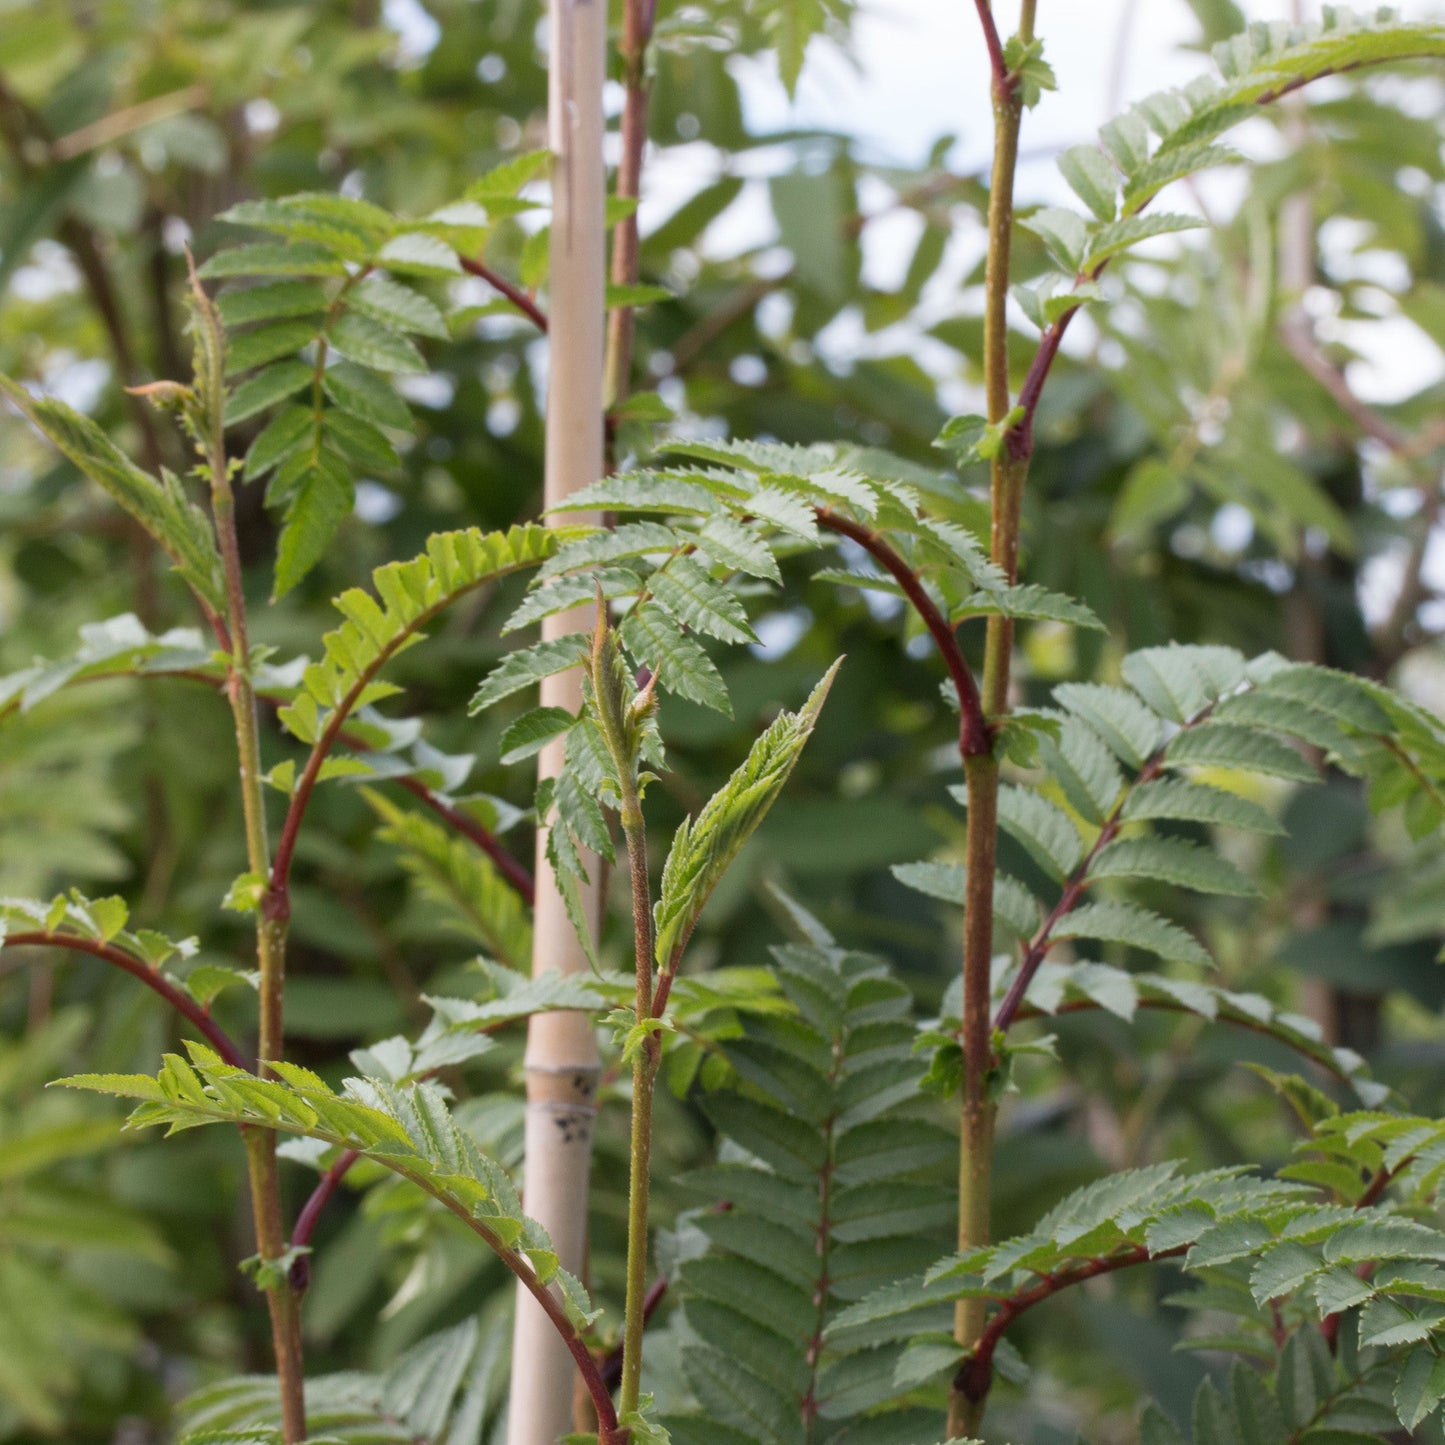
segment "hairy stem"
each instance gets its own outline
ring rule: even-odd
[[[964,1066],[959,1177],[958,1245],[961,1251],[986,1244],[989,1238],[995,1105],[990,1095],[992,1044],[990,1019],[993,900],[997,842],[998,762],[990,750],[965,758],[968,801],[962,1027]],[[995,143],[990,185],[985,291],[984,377],[989,421],[1000,423],[1011,410],[1007,317],[1015,184],[1023,103],[1017,78],[1005,71],[990,6],[980,3],[979,11],[992,68]],[[1020,520],[1028,457],[1005,445],[993,461],[991,480],[991,555],[1011,582],[1017,579]],[[987,625],[981,706],[986,723],[1007,712],[1013,627],[1011,619],[990,618]],[[958,1379],[949,1392],[948,1433],[959,1438],[976,1434],[982,1419],[983,1402]],[[970,1350],[984,1331],[983,1301],[962,1301],[955,1311],[955,1339]],[[1036,0],[1023,0],[1018,36],[1026,44],[1033,40]]]
[[[649,99],[646,52],[652,36],[657,0],[625,0],[620,52],[623,67],[624,99],[620,130],[621,152],[615,186],[618,198],[638,200],[646,142]],[[604,403],[609,410],[625,400],[629,389],[633,354],[634,312],[631,306],[620,306],[610,312],[604,378]],[[611,282],[618,286],[635,286],[639,277],[639,233],[635,211],[616,222],[612,235]]]
[[[658,1276],[648,1288],[643,1306],[644,1326],[650,1322],[656,1311],[668,1294],[669,1282],[666,1277]],[[621,1380],[623,1359],[622,1354],[623,1347],[620,1342],[602,1361],[600,1368],[603,1380],[611,1388],[615,1388]]]
[[[300,1325],[300,1300],[288,1278],[271,1280],[264,1286],[274,1347],[285,1445],[295,1445],[306,1438],[303,1349]],[[286,1231],[282,1217],[275,1134],[271,1130],[243,1129],[258,1252],[263,1265],[281,1259],[287,1251]]]
[[[960,1253],[987,1243],[990,1234],[991,1176],[995,1107],[988,1091],[993,1052],[990,1022],[992,931],[992,893],[996,862],[998,765],[996,758],[986,755],[967,759],[966,782],[968,792],[962,1047],[965,1058],[958,1185],[958,1245]],[[955,1385],[949,1396],[949,1436],[968,1437],[977,1431],[983,1404]],[[962,1300],[955,1307],[955,1339],[970,1347],[984,1329],[985,1300]]]
[[[212,421],[206,444],[213,513],[226,582],[227,627],[232,643],[226,686],[236,732],[248,868],[257,879],[267,879],[270,860],[266,829],[256,693],[253,686],[241,563],[235,521],[235,504],[223,434],[222,404],[218,378],[212,378],[217,395],[205,398]],[[298,1299],[286,1278],[270,1278],[265,1286],[277,1369],[284,1445],[294,1445],[306,1436],[303,1353]],[[285,961],[287,914],[273,908],[273,895],[268,887],[257,923],[259,986],[258,1071],[264,1078],[283,1053]],[[258,1250],[264,1265],[284,1257],[287,1248],[276,1156],[276,1136],[270,1131],[248,1132],[245,1139]],[[197,285],[198,326],[210,321],[209,304]]]
[[[646,1319],[649,1196],[653,1090],[661,1056],[655,1035],[650,1035],[636,1046],[633,1069],[626,1288],[622,1369],[618,1405],[621,1417],[636,1409],[639,1401],[643,1342]],[[645,831],[636,784],[629,768],[623,770],[621,819],[627,846],[633,909],[636,983],[636,1021],[639,1028],[651,1021],[653,1013],[653,930]]]
[[[988,249],[985,272],[984,365],[988,420],[997,425],[1011,410],[1007,314],[1014,212],[1014,188],[1023,106],[1019,88],[1013,77],[995,72],[993,95],[995,138],[988,207]],[[991,464],[991,558],[1013,583],[1017,578],[1022,499],[1029,457],[1018,455],[1012,446],[1001,448]],[[1014,625],[1011,618],[995,617],[988,621],[983,694],[985,711],[993,716],[1006,710]],[[1026,43],[1033,38],[1033,4],[1025,4],[1018,37]]]

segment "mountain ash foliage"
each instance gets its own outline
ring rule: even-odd
[[[0,745],[97,690],[167,680],[232,713],[244,807],[235,850],[216,855],[196,939],[146,927],[177,863],[159,859],[142,895],[0,900],[0,945],[87,955],[163,999],[187,1038],[155,1071],[112,1066],[118,1045],[66,1085],[134,1102],[129,1124],[240,1137],[248,1167],[258,1246],[243,1268],[266,1300],[278,1372],[206,1379],[181,1408],[181,1445],[476,1445],[499,1437],[514,1284],[546,1312],[582,1381],[575,1439],[625,1445],[963,1445],[995,1388],[1053,1389],[1025,1345],[1058,1296],[1113,1274],[1177,1277],[1185,1345],[1209,1358],[1188,1422],[1146,1403],[1136,1427],[1145,1445],[1332,1442],[1438,1430],[1445,1383],[1444,1122],[1420,1112],[1302,1009],[1286,978],[1244,978],[1242,935],[1293,900],[1262,860],[1306,789],[1349,789],[1412,856],[1411,873],[1377,926],[1390,938],[1434,937],[1445,804],[1445,724],[1376,679],[1276,650],[1118,640],[1099,608],[1015,568],[1019,519],[975,486],[980,465],[1022,488],[1041,390],[1072,315],[1105,302],[1104,271],[1139,242],[1196,224],[1151,206],[1166,186],[1232,159],[1224,133],[1309,81],[1382,63],[1445,57],[1445,26],[1327,8],[1319,24],[1250,26],[1215,48],[1219,76],[1139,104],[1059,162],[1088,215],[1052,207],[1020,219],[1056,265],[1012,292],[1042,337],[1017,404],[948,422],[937,440],[960,476],[861,443],[721,441],[704,425],[653,436],[654,399],[618,400],[607,434],[623,464],[539,523],[409,529],[408,552],[342,592],[306,655],[304,594],[335,566],[362,484],[406,478],[427,434],[394,378],[424,375],[498,311],[456,304],[466,274],[537,324],[546,230],[517,236],[549,157],[522,151],[445,203],[405,209],[322,188],[233,204],[191,276],[193,375],[136,386],[152,447],[142,466],[90,415],[3,377],[4,396],[171,564],[204,625],[158,628],[131,611],[82,627],[78,649],[0,677]],[[851,616],[861,599],[943,663],[951,740],[910,769],[932,791],[890,880],[950,910],[978,967],[939,990],[915,966],[851,947],[781,888],[766,896],[796,939],[749,958],[719,957],[703,911],[738,907],[747,868],[805,757],[860,728],[837,706],[854,662],[807,645],[763,696],[734,649],[758,648],[761,618],[801,599]],[[0,1435],[62,1431],[82,1382],[66,1351],[78,1342],[111,1369],[140,1336],[82,1259],[97,1248],[158,1269],[175,1263],[167,1232],[138,1208],[94,1204],[83,1169],[117,1142],[113,1124],[32,1086],[69,1066],[71,1015],[39,1001],[28,1038],[0,1055]],[[1289,1157],[1254,1163],[1149,1163],[1047,1181],[989,1231],[990,1147],[1004,1153],[1037,1081],[1069,1069],[1083,1019],[1153,1068],[1226,1033],[1274,1112],[1298,1126]],[[513,1025],[558,1010],[590,1015],[606,1054],[592,1268],[578,1280],[523,1205]],[[340,1058],[286,1059],[281,1007],[326,978],[324,918],[359,920],[364,952],[404,995],[405,1026]],[[391,1363],[304,1372],[303,1350],[345,1334],[345,1271],[390,1249],[409,1261],[384,1325],[425,1306]],[[544,825],[549,861],[594,966],[590,974],[532,973],[532,876],[520,858]],[[744,6],[735,34],[767,34],[791,88],[814,35],[846,33],[848,5]],[[1055,81],[1030,23],[992,56],[1001,117],[1017,119]],[[258,491],[275,528],[270,627],[249,604],[235,514]],[[1016,708],[1005,684],[1015,633],[1041,650],[1062,638],[1096,665],[1036,670]],[[624,873],[632,923],[592,933],[585,886]],[[469,966],[412,971],[411,945],[447,930],[481,951]],[[336,1274],[316,1229],[338,1190],[357,1196]],[[729,28],[680,15],[660,44],[728,49]],[[720,787],[698,790],[687,762],[705,737],[727,738]],[[423,735],[470,691],[468,745],[454,754]],[[539,683],[581,670],[581,707],[532,704]],[[308,826],[328,783],[326,820],[360,835],[365,864]],[[1338,540],[1333,512],[1306,488],[1285,511]],[[672,305],[670,290],[618,283],[610,306]],[[680,1139],[669,1171],[653,1160],[655,1107]],[[586,606],[592,628],[536,638],[538,623]],[[546,752],[561,761],[528,796],[513,771]],[[625,1101],[634,1124],[625,1159],[607,1131]],[[516,283],[485,263],[498,244],[515,246]],[[300,941],[311,974],[286,976],[286,947]],[[350,74],[329,45],[317,48],[318,74]],[[277,1179],[315,1186],[299,1211]],[[256,951],[236,968],[238,914]],[[373,882],[407,879],[374,907]],[[0,87],[0,113],[30,120]]]

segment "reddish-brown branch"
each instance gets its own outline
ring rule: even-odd
[[[992,1360],[999,1342],[1010,1327],[1026,1311],[1070,1286],[1136,1265],[1182,1256],[1192,1246],[1185,1244],[1153,1254],[1144,1246],[1134,1246],[1122,1253],[1093,1259],[1043,1276],[1034,1284],[1005,1299],[997,1312],[990,1318],[973,1351],[960,1365],[955,1385],[969,1399],[977,1403],[986,1396],[992,1381]]]
[[[652,1009],[653,1017],[661,1018],[669,997],[672,984],[676,975],[676,969],[675,964],[659,973],[657,985],[654,995]],[[680,956],[680,950],[674,956]]]
[[[290,916],[289,884],[291,867],[302,821],[325,762],[334,746],[345,738],[344,727],[363,694],[380,671],[396,652],[460,595],[484,584],[480,580],[472,587],[461,589],[419,614],[403,634],[392,639],[361,672],[353,685],[336,705],[315,743],[292,793],[271,867],[267,892],[263,904],[263,917],[282,921]]]
[[[1090,1000],[1075,1000],[1061,1005],[1050,1013],[1026,1003],[1022,1005],[1014,1016],[1014,1021],[1033,1021],[1069,1014],[1100,1011],[1103,1006]],[[1291,1041],[1265,1023],[1242,1016],[1221,1016],[1217,1021],[1252,1032],[1298,1049]],[[1140,1009],[1185,1014],[1196,1012],[1184,1004],[1166,999],[1139,999],[1136,1006]],[[1301,1054],[1343,1084],[1351,1085],[1351,1078],[1328,1059],[1299,1048]]]
[[[1415,1155],[1410,1155],[1393,1167],[1383,1166],[1377,1171],[1353,1208],[1360,1210],[1374,1206],[1383,1195],[1390,1183],[1414,1161]],[[1320,1323],[1320,1334],[1331,1351],[1335,1350],[1341,1316],[1340,1312],[1333,1312],[1323,1317]],[[1368,1279],[1375,1269],[1375,1264],[1369,1260],[1356,1266],[1356,1273],[1361,1280]]]
[[[1044,386],[1059,352],[1062,341],[1071,321],[1082,307],[1082,302],[1080,307],[1066,313],[1046,327],[1018,397],[1018,406],[1023,409],[1023,416],[1008,433],[1007,444],[1012,455],[1017,459],[1024,460],[1031,457],[1034,449],[1034,422]]]
[[[647,55],[655,22],[656,0],[626,0],[623,9],[623,28],[619,53],[624,72],[624,100],[620,126],[621,151],[614,188],[619,199],[636,201],[640,196],[644,153],[646,148],[649,98]],[[635,313],[631,306],[618,306],[609,315],[603,396],[611,409],[625,401],[631,383]],[[635,286],[639,279],[639,230],[635,210],[619,220],[612,230],[611,282],[618,287]]]
[[[1355,1208],[1361,1209],[1373,1206],[1382,1196],[1390,1184],[1416,1157],[1412,1154],[1392,1168],[1383,1166],[1374,1176],[1364,1192],[1356,1203]]]
[[[1010,84],[1009,70],[1005,60],[1000,36],[992,10],[990,0],[974,0],[983,32],[989,59],[993,85],[996,93],[1005,92]]]
[[[323,1174],[296,1218],[291,1237],[292,1250],[309,1250],[311,1239],[318,1221],[327,1204],[346,1175],[361,1156],[357,1150],[345,1150]],[[303,1253],[291,1265],[290,1285],[297,1294],[304,1293],[310,1282],[310,1258]]]
[[[483,260],[460,256],[459,260],[463,270],[481,279],[498,292],[545,334],[548,330],[548,319],[531,295],[525,290],[493,270]]]
[[[819,524],[858,543],[893,577],[917,612],[936,644],[953,682],[960,708],[959,750],[965,759],[991,753],[992,735],[983,710],[977,686],[959,645],[953,628],[927,592],[916,572],[880,535],[825,506],[814,510]]]
[[[1025,414],[1009,432],[1007,442],[1012,455],[1025,459],[1033,452],[1033,423],[1043,389],[1056,358],[1063,338],[1073,318],[1082,308],[1082,304],[1045,328],[1037,351],[1030,365],[1018,402]],[[1398,439],[1398,434],[1374,412],[1368,418],[1361,414],[1362,404],[1350,393],[1347,400],[1337,389],[1336,384],[1304,362],[1341,405],[1367,432],[1395,450],[1395,445],[1381,433],[1381,425]],[[1316,74],[1298,77],[1277,89],[1257,97],[1255,105],[1262,107],[1298,90],[1314,80],[1364,67],[1370,61]],[[1428,450],[1445,442],[1445,433],[1434,427],[1429,434]],[[1096,281],[1107,267],[1107,260],[1079,281]],[[975,0],[982,14],[988,10],[987,0]],[[1406,60],[1419,57],[1400,56],[1395,59]],[[1152,195],[1139,210],[1153,201]]]
[[[623,1348],[620,1342],[602,1358],[599,1369],[602,1379],[609,1389],[614,1389],[620,1384],[623,1355]],[[658,1277],[649,1288],[644,1300],[643,1309],[644,1325],[650,1321],[668,1292],[669,1286],[666,1277]]]
[[[1088,881],[1088,874],[1099,854],[1117,835],[1123,824],[1123,806],[1132,789],[1153,780],[1163,768],[1162,749],[1146,763],[1134,783],[1109,816],[1087,854],[1071,875],[1057,901],[1027,947],[1017,972],[995,1016],[993,1027],[998,1031],[1006,1031],[1018,1013],[1029,986],[1052,945],[1054,928],[1076,907]]]
[[[491,860],[498,870],[531,907],[534,903],[534,881],[531,873],[523,864],[504,849],[495,835],[477,820],[448,802],[416,778],[404,777],[396,780],[399,786],[410,792],[438,816],[476,845]]]
[[[62,948],[90,954],[123,970],[147,986],[198,1029],[227,1064],[249,1071],[251,1067],[238,1047],[201,1004],[178,988],[155,968],[117,948],[99,941],[41,930],[9,934],[3,939],[4,946],[37,946]]]
[[[308,1247],[318,1220],[326,1204],[348,1172],[361,1156],[357,1150],[345,1150],[324,1173],[297,1217],[292,1234],[292,1245],[297,1248]]]
[[[626,1445],[628,1433],[619,1427],[617,1412],[592,1353],[550,1288],[541,1281],[527,1258],[506,1244],[475,1217],[466,1205],[430,1188],[419,1178],[416,1183],[456,1216],[485,1242],[539,1304],[575,1361],[597,1413],[599,1445]]]

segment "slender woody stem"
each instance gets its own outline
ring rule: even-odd
[[[24,946],[53,947],[82,952],[101,959],[127,972],[156,993],[183,1017],[192,1023],[228,1064],[244,1069],[250,1067],[240,1048],[212,1018],[207,1010],[188,994],[178,988],[157,969],[117,948],[99,941],[46,931],[9,933],[4,939],[4,947]]]
[[[642,1310],[644,1326],[649,1323],[668,1293],[669,1283],[666,1277],[660,1276],[652,1282],[647,1291]],[[604,1382],[611,1388],[615,1388],[621,1380],[623,1359],[623,1345],[620,1341],[601,1361],[600,1370]]]
[[[218,360],[220,353],[219,327],[199,283],[194,282],[200,327],[212,326],[214,376],[202,379],[215,393],[203,398],[210,420],[206,449],[214,518],[226,582],[227,626],[232,642],[226,689],[233,715],[237,744],[248,866],[254,877],[267,879],[270,861],[266,827],[256,696],[252,680],[243,579],[235,521],[235,502],[225,448]],[[304,1369],[298,1298],[287,1279],[273,1279],[265,1288],[276,1359],[284,1445],[294,1445],[306,1437]],[[258,1072],[264,1077],[271,1073],[268,1065],[282,1057],[287,913],[273,908],[273,892],[267,888],[257,923],[259,986]],[[244,1130],[258,1251],[264,1263],[284,1257],[288,1243],[282,1213],[275,1134],[268,1130]]]
[[[625,0],[620,52],[624,73],[624,101],[620,128],[621,154],[614,186],[620,199],[636,201],[640,196],[641,175],[646,144],[649,98],[647,55],[655,20],[656,0]],[[630,383],[635,318],[632,306],[620,306],[610,312],[604,379],[605,406],[610,410],[626,399]],[[613,230],[611,280],[615,286],[634,286],[639,278],[639,232],[635,210],[618,221]]]
[[[981,1406],[992,1382],[992,1360],[999,1343],[1010,1326],[1026,1311],[1070,1286],[1136,1265],[1182,1256],[1192,1246],[1185,1244],[1153,1254],[1144,1246],[1134,1246],[1119,1254],[1095,1258],[1041,1277],[1038,1282],[1006,1298],[983,1330],[972,1353],[960,1366],[955,1388]]]
[[[913,568],[878,534],[826,507],[815,508],[815,515],[819,524],[856,542],[887,570],[904,592],[933,638],[947,667],[959,701],[961,718],[959,748],[964,759],[989,753],[991,746],[991,736],[976,684],[960,648],[953,628],[927,592]]]
[[[661,1056],[655,1034],[651,1034],[637,1046],[633,1066],[626,1294],[622,1369],[618,1405],[621,1417],[636,1409],[639,1401],[643,1340],[646,1321],[648,1234],[653,1090]],[[627,845],[633,909],[636,983],[636,1020],[639,1028],[653,1018],[653,930],[644,823],[635,782],[629,772],[624,771],[621,819]]]
[[[1142,768],[1134,782],[1107,818],[1087,854],[1070,876],[1059,898],[1025,950],[1021,963],[995,1016],[993,1027],[1000,1032],[1006,1031],[1017,1016],[1029,986],[1052,945],[1054,929],[1078,904],[1088,881],[1088,875],[1099,855],[1117,836],[1124,823],[1123,811],[1128,798],[1134,790],[1154,780],[1163,770],[1164,750],[1160,749]],[[1210,707],[1195,722],[1205,720],[1212,712]]]
[[[962,1028],[964,1063],[959,1176],[958,1244],[961,1252],[988,1243],[995,1106],[989,1091],[992,1063],[990,1016],[994,881],[996,866],[999,767],[990,747],[964,759],[968,800]],[[979,11],[992,66],[995,143],[990,185],[985,290],[984,378],[989,421],[1000,423],[1011,410],[1007,318],[1015,181],[1023,105],[1018,79],[1006,70],[990,6],[979,0]],[[1006,445],[993,460],[991,480],[991,555],[1011,583],[1016,580],[1023,490],[1029,462]],[[998,616],[987,623],[981,706],[986,723],[1007,712],[1013,623]],[[976,1435],[983,1413],[983,1395],[974,1396],[959,1379],[950,1390],[948,1416],[950,1437]],[[960,1301],[955,1313],[955,1339],[970,1349],[985,1329],[985,1301]],[[1036,0],[1023,0],[1018,36],[1025,45],[1033,40]]]
[[[548,318],[528,292],[506,279],[481,260],[462,256],[458,258],[463,270],[483,280],[507,300],[545,334],[548,330]]]

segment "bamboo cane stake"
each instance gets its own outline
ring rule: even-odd
[[[550,0],[549,130],[553,161],[553,215],[550,242],[550,349],[546,427],[545,502],[549,508],[601,476],[603,465],[602,415],[606,255],[602,88],[605,68],[607,11],[605,0]],[[530,1021],[526,1056],[525,1207],[548,1231],[564,1267],[581,1275],[585,1256],[589,1174],[600,1060],[590,1019],[583,1013],[538,1014]],[[536,1302],[520,1290],[514,1334],[508,1445],[553,1445],[571,1429],[575,1369],[566,1348]],[[565,912],[545,851],[545,832],[538,830],[533,971],[582,972],[588,961]],[[541,703],[577,711],[581,702],[581,675],[576,670],[542,683]],[[590,615],[585,608],[543,621],[544,638],[589,629]],[[562,766],[561,748],[553,745],[539,756],[539,778],[555,776]],[[601,909],[595,887],[584,900],[594,921]],[[571,522],[600,520],[573,516]]]

